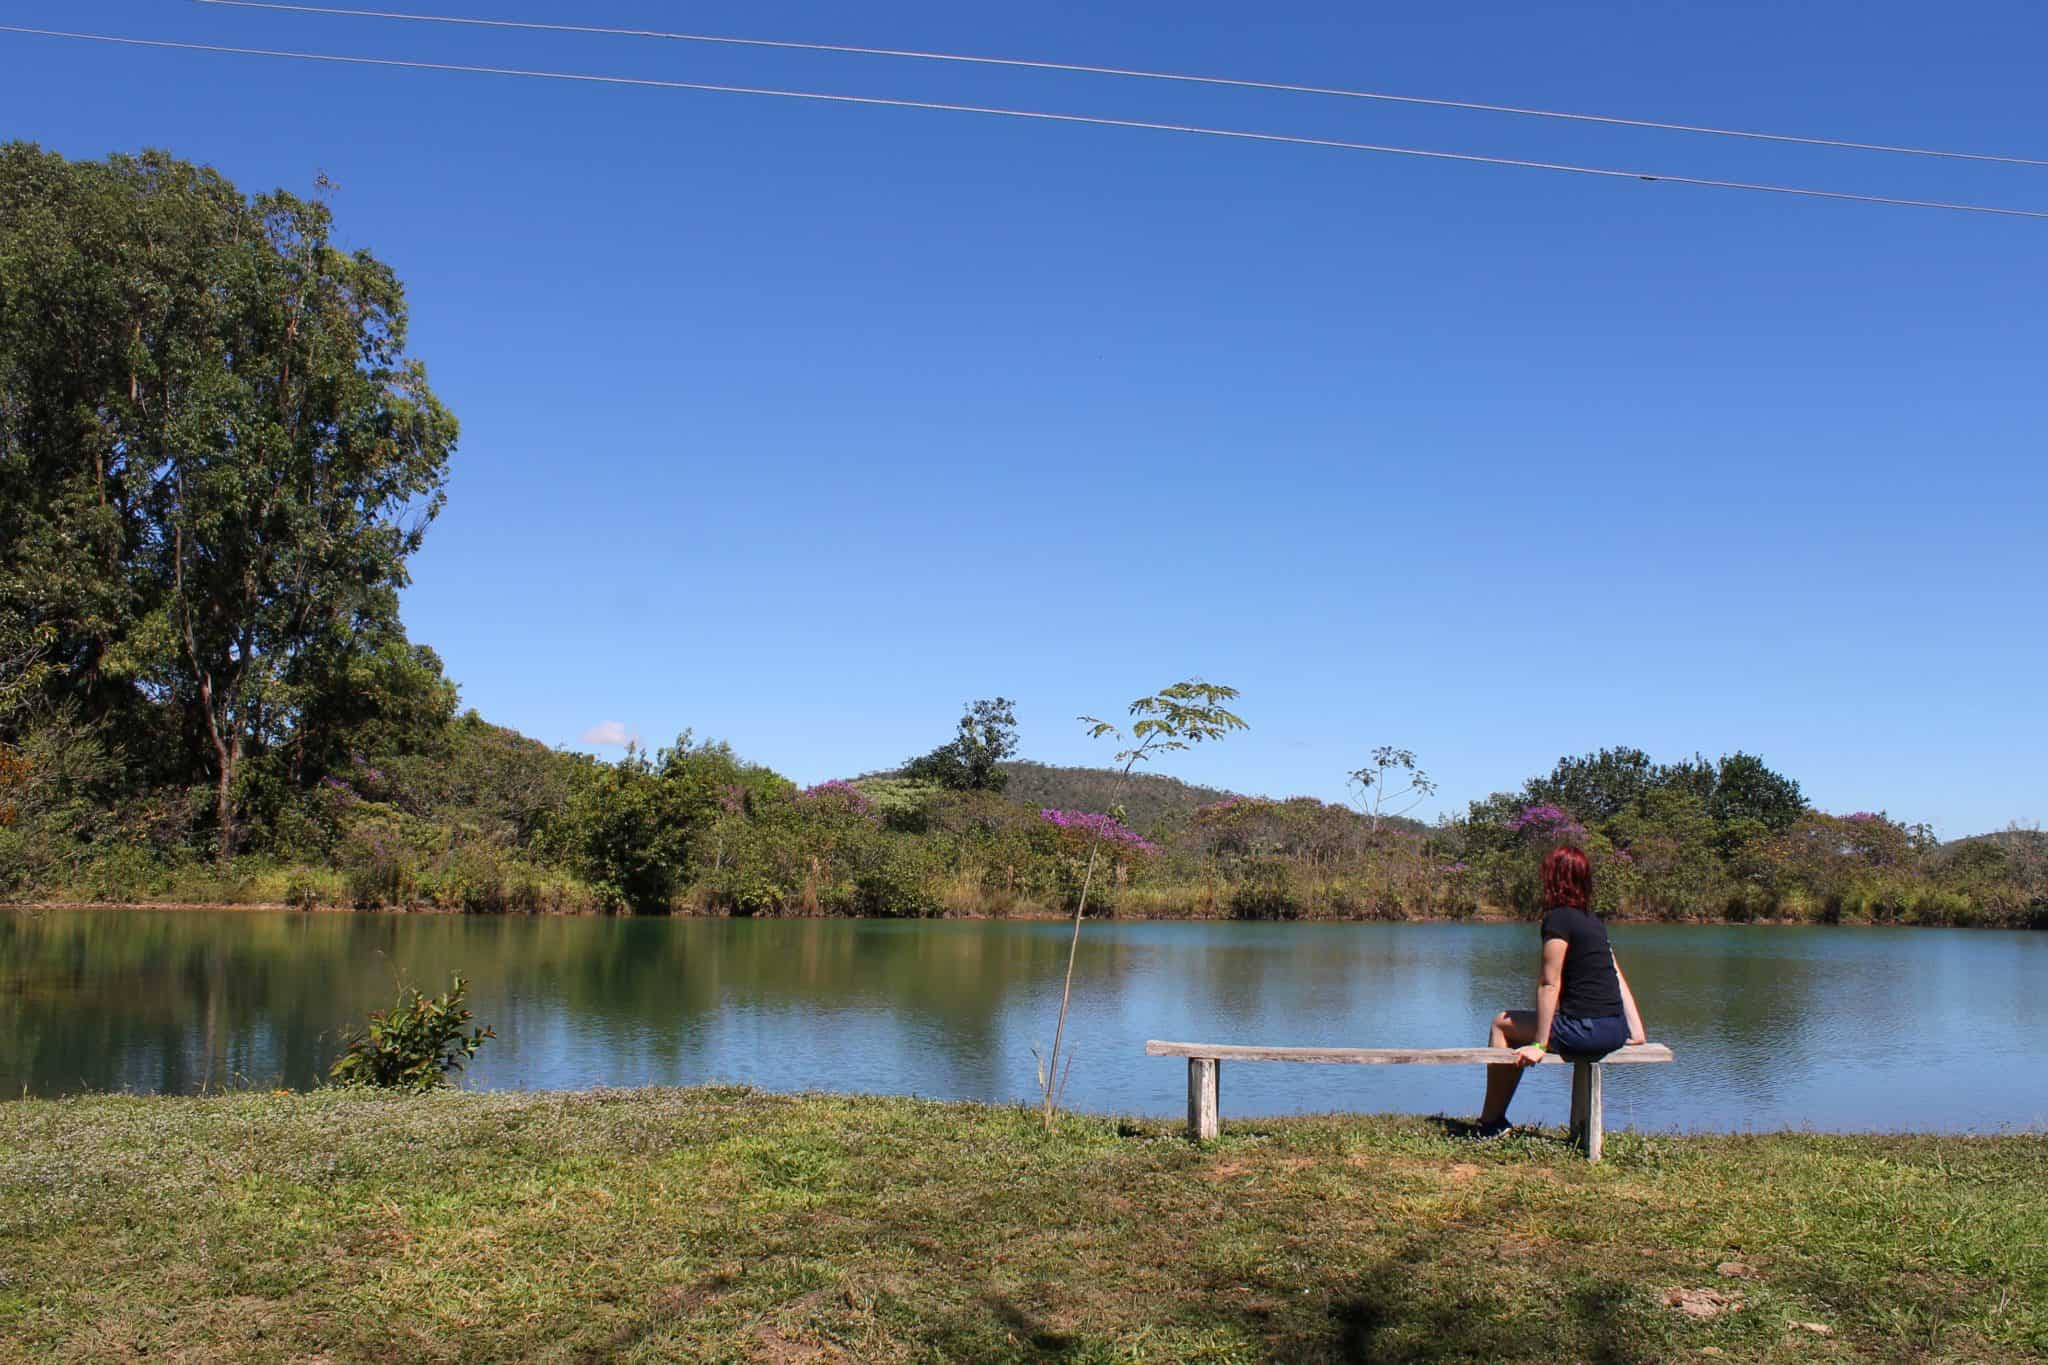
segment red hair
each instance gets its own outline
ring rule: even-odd
[[[1568,906],[1583,909],[1590,909],[1592,881],[1590,864],[1585,854],[1574,846],[1559,846],[1546,856],[1541,866],[1541,878],[1546,904],[1552,906]]]

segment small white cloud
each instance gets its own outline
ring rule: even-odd
[[[580,743],[590,746],[622,748],[629,744],[638,742],[638,736],[630,731],[624,723],[616,720],[607,720],[594,725],[584,732],[580,738]]]

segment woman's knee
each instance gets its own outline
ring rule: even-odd
[[[1504,1045],[1525,1042],[1533,1036],[1536,1016],[1532,1010],[1503,1010],[1492,1019],[1491,1029]]]

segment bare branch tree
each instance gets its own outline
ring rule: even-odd
[[[1379,833],[1383,819],[1397,817],[1413,809],[1436,791],[1436,783],[1417,765],[1415,753],[1392,746],[1381,746],[1373,750],[1369,764],[1349,774],[1350,782],[1361,789],[1361,800],[1374,833]],[[1406,783],[1397,789],[1390,789],[1390,782],[1402,782]]]

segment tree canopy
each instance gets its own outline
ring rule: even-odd
[[[1007,786],[1008,774],[1000,765],[1015,754],[1017,746],[1014,702],[1004,697],[969,702],[959,721],[954,739],[905,764],[903,777],[951,790],[1000,792]]]
[[[455,703],[434,656],[406,643],[396,607],[408,560],[440,506],[458,427],[406,350],[405,294],[392,269],[368,253],[336,247],[328,207],[281,191],[247,198],[217,172],[156,152],[77,163],[20,142],[0,148],[0,616],[34,648],[42,697],[155,764],[155,781],[208,780],[219,850],[233,852],[243,811],[264,783],[309,784],[380,710],[444,725]]]

